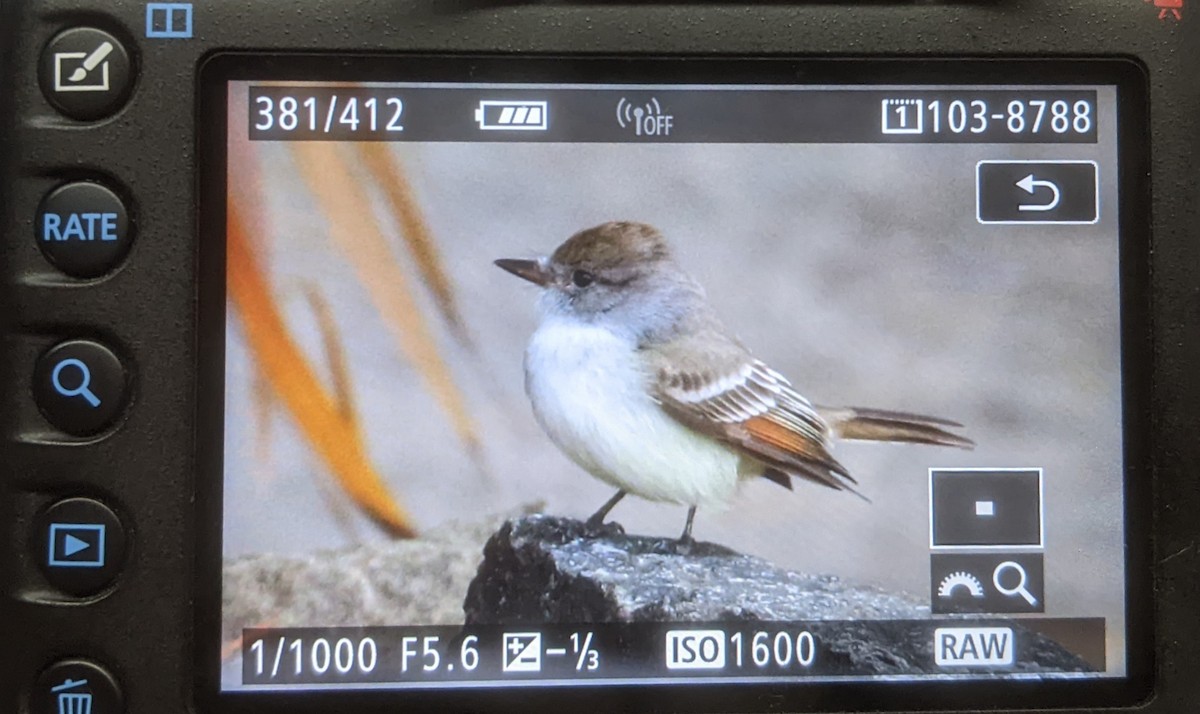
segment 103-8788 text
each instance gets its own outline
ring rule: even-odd
[[[884,99],[882,106],[881,130],[884,135],[922,135],[932,137],[974,137],[979,140],[1024,136],[1048,140],[1096,139],[1095,97],[1083,91],[1060,95],[1044,94],[1009,98],[996,93],[975,97],[961,97],[944,92],[939,94],[923,96],[902,96]]]

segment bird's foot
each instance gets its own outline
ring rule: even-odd
[[[676,553],[683,555],[690,555],[697,545],[697,541],[689,533],[683,535],[676,541],[674,545]]]
[[[625,530],[622,525],[614,521],[605,523],[602,519],[589,518],[584,525],[584,532],[587,537],[592,538],[601,538],[625,535]]]

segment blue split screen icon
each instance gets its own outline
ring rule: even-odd
[[[106,526],[101,524],[51,523],[49,533],[49,543],[48,564],[53,567],[72,568],[99,568],[105,566],[105,544]]]
[[[146,38],[175,39],[188,39],[193,37],[193,3],[148,3],[146,7]]]

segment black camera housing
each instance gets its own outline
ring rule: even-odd
[[[1120,59],[1146,95],[1127,110],[1147,132],[1123,147],[1123,198],[1144,207],[1149,220],[1121,226],[1145,252],[1123,257],[1128,284],[1142,291],[1149,320],[1128,349],[1123,378],[1135,398],[1127,402],[1128,467],[1145,488],[1129,495],[1130,533],[1149,532],[1152,547],[1130,555],[1130,618],[1154,654],[1130,675],[1146,712],[1192,712],[1200,690],[1190,665],[1200,661],[1197,529],[1200,391],[1195,375],[1200,364],[1200,202],[1194,201],[1200,181],[1200,60],[1199,7],[1172,8],[1138,0],[787,3],[489,2],[482,0],[331,0],[300,5],[212,0],[197,5],[187,41],[163,42],[145,38],[146,3],[10,0],[0,11],[0,309],[0,643],[0,710],[32,712],[30,691],[45,666],[76,656],[104,663],[121,682],[127,712],[388,711],[403,707],[521,710],[581,705],[599,710],[833,711],[962,706],[992,685],[895,684],[883,698],[866,699],[847,688],[816,690],[800,685],[476,690],[471,692],[274,694],[270,707],[216,694],[210,660],[217,648],[219,553],[210,549],[222,514],[211,483],[212,446],[221,440],[201,405],[213,405],[214,325],[200,311],[222,287],[212,277],[223,256],[201,240],[212,209],[201,202],[202,186],[215,174],[202,149],[214,130],[200,122],[204,100],[199,80],[208,62],[276,55],[410,56],[436,65],[437,58],[540,56],[563,58],[778,59],[829,72],[861,60],[896,60],[890,79],[965,60],[984,77],[990,60],[1027,61],[1033,81],[1057,66],[1082,67],[1088,59]],[[88,178],[118,186],[137,238],[119,270],[98,278],[65,277],[36,249],[33,218],[43,197],[59,184]],[[118,509],[128,544],[115,585],[82,599],[63,596],[48,584],[35,563],[35,523],[48,505],[67,497],[94,497]],[[68,436],[50,425],[33,400],[37,358],[57,340],[95,337],[127,364],[128,407],[118,422],[93,436]],[[119,111],[99,121],[66,119],[39,88],[39,58],[54,36],[77,25],[107,31],[128,49],[131,85]],[[1043,682],[1009,683],[994,708],[1061,708],[1073,702]]]

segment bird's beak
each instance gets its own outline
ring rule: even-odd
[[[494,261],[497,266],[517,276],[540,286],[545,286],[551,282],[553,278],[552,272],[544,268],[541,262],[536,260],[514,259],[499,259]]]

